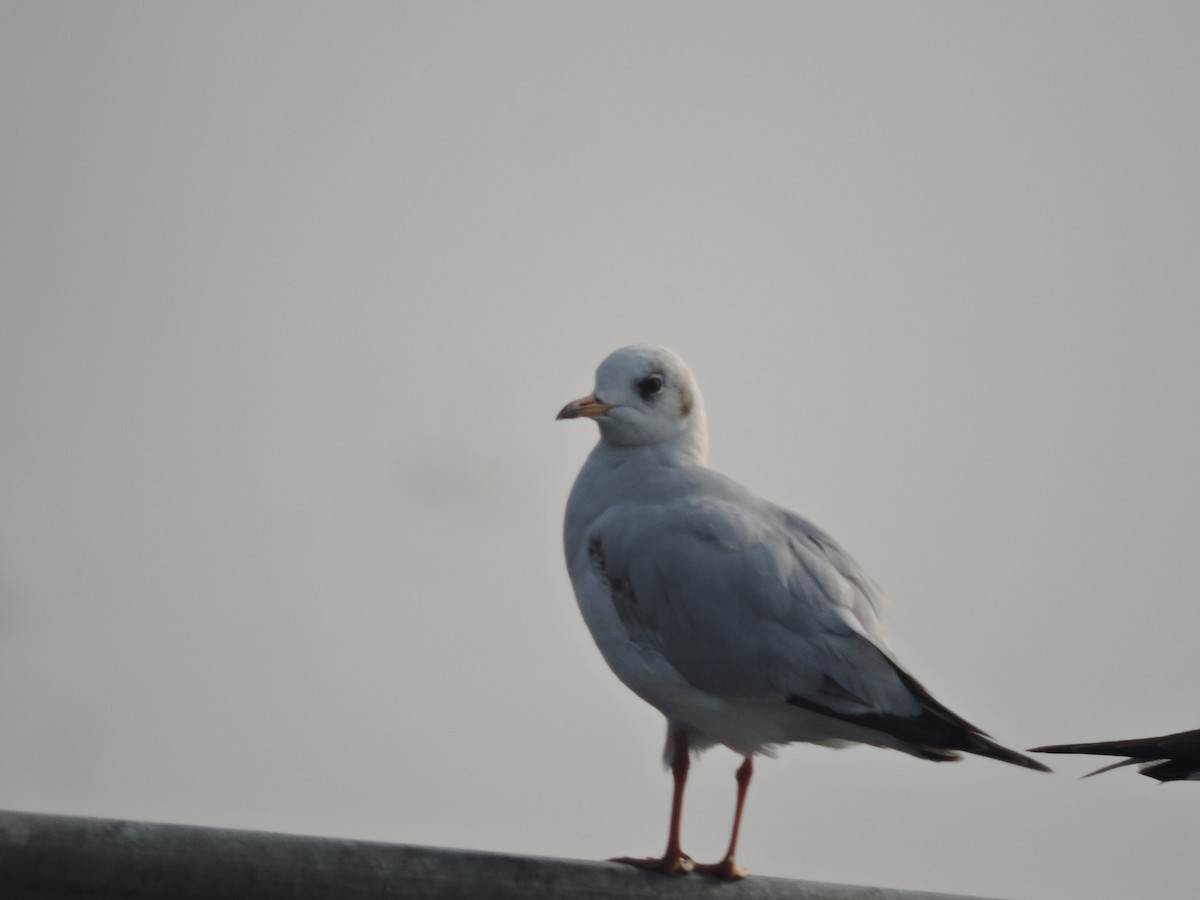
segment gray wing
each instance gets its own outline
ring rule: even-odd
[[[916,715],[920,707],[883,647],[880,617],[883,596],[852,559],[820,530],[796,516],[760,501],[755,507],[725,499],[708,499],[644,506],[606,517],[592,536],[590,552],[609,583],[618,614],[634,642],[655,648],[690,684],[721,697],[787,702],[790,697],[820,699],[836,712],[889,712]]]
[[[780,516],[791,540],[796,540],[809,550],[801,562],[809,561],[809,554],[816,556],[816,561],[805,567],[815,576],[819,578],[821,572],[829,574],[829,590],[840,604],[852,615],[871,639],[882,648],[888,647],[885,631],[886,596],[860,565],[830,536],[810,521],[782,508],[774,507],[774,511]]]
[[[935,760],[954,759],[958,749],[1041,770],[1046,767],[999,744],[940,703],[890,656],[882,637],[882,594],[849,555],[811,523],[754,497],[708,497],[616,510],[598,522],[589,539],[590,559],[608,585],[615,608],[632,641],[656,651],[694,687],[731,700],[788,704],[892,736],[908,745],[909,752]]]

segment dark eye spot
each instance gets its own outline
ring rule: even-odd
[[[665,384],[665,377],[659,373],[653,373],[636,383],[636,387],[639,393],[642,398],[648,400],[661,392]]]
[[[684,393],[680,401],[680,412],[682,417],[685,418],[690,415],[693,408],[693,399],[690,393]]]

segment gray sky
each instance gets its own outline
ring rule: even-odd
[[[562,403],[590,391],[594,366],[614,347],[642,339],[668,344],[689,362],[707,396],[714,465],[831,530],[890,593],[896,653],[941,700],[1009,745],[1136,736],[1197,727],[1195,546],[1199,543],[1200,135],[1200,7],[1182,3],[672,3],[88,4],[6,2],[0,45],[0,722],[0,808],[175,821],[588,858],[662,850],[671,782],[659,765],[663,720],[608,673],[576,610],[559,548],[562,504],[596,429],[552,420]],[[1049,777],[979,759],[940,766],[869,748],[836,752],[797,745],[757,768],[739,856],[756,873],[1025,898],[1193,898],[1200,868],[1194,844],[1200,790],[1119,773],[1079,783],[1088,761],[1062,757]],[[684,815],[685,848],[700,859],[721,854],[732,810],[735,756],[716,749],[697,767]]]

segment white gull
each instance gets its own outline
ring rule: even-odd
[[[564,536],[567,565],[581,612],[604,658],[623,683],[667,717],[666,759],[675,781],[668,845],[662,858],[616,860],[669,873],[705,871],[730,880],[748,874],[735,861],[738,830],[755,754],[772,755],[774,746],[802,741],[836,748],[860,742],[936,761],[955,760],[962,751],[1044,771],[1041,763],[1006,748],[938,702],[891,654],[883,629],[884,595],[853,559],[829,536],[805,519],[764,500],[705,465],[707,438],[703,400],[683,360],[665,348],[641,344],[616,350],[597,368],[595,392],[562,408],[558,419],[593,418],[600,427],[600,439],[577,477],[567,505]],[[697,865],[680,849],[679,828],[689,757],[719,743],[742,755],[732,836],[724,859],[712,865]]]

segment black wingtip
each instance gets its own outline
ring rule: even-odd
[[[1200,759],[1174,757],[1170,751],[1162,747],[1147,748],[1146,752],[1140,753],[1130,747],[1136,744],[1144,745],[1153,741],[1161,743],[1162,739],[1142,739],[1138,741],[1107,742],[1055,745],[1048,745],[1030,748],[1030,752],[1130,756],[1080,776],[1086,778],[1128,766],[1139,766],[1138,773],[1161,782],[1188,780],[1200,780]]]
[[[1004,746],[987,736],[978,733],[971,735],[971,740],[962,747],[965,751],[1036,771],[1051,772],[1050,768],[1039,761]]]
[[[1062,745],[1046,745],[1032,748],[1028,748],[1028,752],[1051,753],[1076,753],[1081,752],[1080,745],[1074,744],[1066,744]]]
[[[996,748],[992,748],[993,752],[983,754],[992,758],[1037,771],[1049,773],[1053,771],[1050,767],[1021,753],[997,746],[1002,752],[995,752]]]

